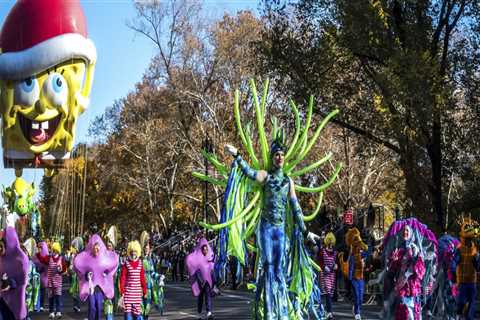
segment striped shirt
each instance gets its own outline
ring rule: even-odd
[[[62,256],[56,255],[58,256],[51,256],[48,261],[47,277],[48,279],[48,288],[52,291],[52,295],[62,295],[62,273],[64,268],[63,263]]]
[[[120,283],[120,289],[124,299],[125,313],[132,313],[138,316],[141,312],[142,299],[147,290],[146,286],[144,269],[140,259],[136,260],[137,261],[127,260],[126,262],[122,267]]]
[[[318,256],[318,260],[319,264],[322,269],[319,279],[320,281],[320,287],[323,294],[333,295],[335,287],[335,273],[334,268],[336,260],[336,254],[335,250],[330,250],[326,248],[322,248],[319,252]]]

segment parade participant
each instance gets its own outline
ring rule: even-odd
[[[435,270],[438,243],[435,236],[425,225],[421,223],[415,218],[395,221],[390,227],[384,238],[384,263],[388,276],[386,276],[384,285],[390,292],[386,292],[384,299],[386,302],[384,306],[384,319],[407,320],[420,320],[422,317],[422,297],[426,294],[425,289],[428,285]]]
[[[159,312],[161,316],[162,316],[165,310],[165,293],[164,289],[165,285],[165,275],[164,275],[160,273],[155,273],[154,280],[153,288],[154,296],[154,303],[156,308]]]
[[[332,308],[332,304],[335,287],[336,270],[338,269],[336,261],[336,252],[334,248],[336,241],[335,235],[330,231],[325,237],[324,242],[324,247],[319,250],[318,255],[318,259],[319,265],[322,270],[320,272],[320,286],[322,294],[325,296],[326,302],[327,319],[334,319]]]
[[[0,239],[0,274],[1,278],[0,293],[0,315],[2,320],[24,320],[27,316],[27,309],[25,300],[28,274],[28,257],[21,249],[15,228],[9,226],[4,231],[3,238]]]
[[[423,299],[422,303],[427,314],[427,318],[430,320],[433,319],[434,303],[433,295],[434,288],[436,285],[436,280],[438,269],[438,262],[437,255],[435,251],[430,251],[429,256],[426,256],[425,258],[433,261],[431,269],[427,270],[424,276],[424,280],[422,282],[422,295]]]
[[[120,297],[119,289],[119,285],[121,262],[121,257],[117,253],[118,261],[114,277],[114,295],[113,299],[108,299],[110,298],[105,299],[104,304],[104,309],[106,320],[112,320],[114,313],[114,305],[118,302]],[[120,238],[120,234],[118,228],[113,224],[108,230],[106,237],[107,237],[107,251],[112,252],[116,252],[115,249]]]
[[[364,291],[365,286],[364,277],[365,259],[368,254],[368,246],[363,241],[360,235],[360,231],[356,228],[351,228],[345,236],[347,246],[350,248],[349,253],[349,279],[352,285],[354,298],[354,315],[356,320],[361,320],[361,307],[363,303]]]
[[[73,263],[69,268],[71,283],[69,290],[69,294],[71,295],[72,299],[72,307],[73,311],[77,313],[81,311],[80,304],[81,304],[79,294],[79,284],[78,277],[73,268]],[[73,262],[74,257],[73,255],[72,260]]]
[[[225,189],[219,224],[211,225],[200,221],[200,225],[208,230],[218,230],[217,253],[215,265],[215,275],[219,282],[224,283],[229,256],[235,256],[242,266],[246,266],[247,250],[257,252],[257,258],[255,262],[256,282],[247,286],[256,292],[252,315],[256,319],[318,319],[322,317],[321,294],[316,278],[317,274],[313,269],[321,269],[310,257],[305,245],[304,238],[306,231],[305,221],[312,221],[320,211],[323,193],[335,180],[341,169],[341,165],[336,166],[335,171],[322,186],[308,187],[297,185],[293,182],[292,177],[300,177],[327,161],[331,155],[301,169],[294,168],[307,157],[319,137],[321,129],[339,110],[332,111],[318,126],[310,139],[309,132],[314,102],[314,98],[310,97],[304,125],[302,125],[296,105],[292,100],[290,105],[296,119],[294,134],[287,147],[285,133],[277,119],[272,117],[271,138],[271,144],[268,146],[266,123],[266,105],[269,86],[268,81],[264,82],[262,99],[258,98],[256,83],[250,80],[252,108],[256,118],[256,136],[261,149],[261,158],[255,154],[252,127],[243,130],[240,115],[240,93],[235,91],[234,115],[241,141],[248,158],[242,158],[237,149],[230,145],[225,145],[225,152],[235,157],[232,165],[224,164],[213,153],[203,149],[202,154],[219,173],[218,178],[214,179],[200,172],[193,172],[195,177]],[[317,206],[312,214],[304,216],[295,191],[314,193],[318,194]]]
[[[74,312],[80,312],[80,291],[78,277],[74,269],[73,261],[76,257],[83,249],[83,239],[80,237],[76,237],[72,242],[71,247],[69,251],[69,259],[70,263],[69,268],[69,272],[71,281],[71,285],[69,289],[69,292],[72,298],[73,302],[73,308]]]
[[[90,238],[85,250],[77,255],[74,260],[74,269],[78,277],[80,286],[80,298],[83,302],[88,298],[89,305],[88,316],[88,320],[99,320],[103,317],[102,310],[105,297],[109,299],[113,298],[114,294],[114,280],[115,273],[118,263],[118,255],[114,252],[108,251],[99,235],[93,234]]]
[[[44,265],[48,266],[47,272],[47,276],[48,280],[47,286],[49,302],[49,319],[60,318],[62,315],[61,311],[62,307],[62,288],[63,280],[62,275],[67,271],[67,267],[65,262],[61,255],[61,246],[59,242],[55,242],[51,244],[51,250],[52,254],[49,256],[40,256],[39,259]]]
[[[48,283],[48,267],[40,261],[40,257],[45,257],[49,256],[48,244],[44,241],[39,241],[37,244],[37,252],[32,258],[32,260],[35,265],[37,271],[40,275],[40,289],[39,298],[35,307],[35,311],[38,312],[43,311],[46,303],[46,298]]]
[[[115,273],[113,281],[114,281],[114,294],[113,299],[106,298],[104,301],[104,311],[106,320],[113,320],[114,312],[114,301],[118,301],[118,297],[119,291],[118,287],[119,283],[120,274],[119,270],[120,264],[120,257],[118,257],[118,262],[117,266],[114,271]],[[115,252],[113,243],[109,240],[107,243],[107,251],[111,252]]]
[[[186,257],[183,245],[181,245],[177,257],[179,269],[180,279],[182,282],[185,280],[185,257]]]
[[[40,274],[36,270],[34,263],[30,259],[31,256],[33,256],[33,249],[35,249],[34,240],[30,238],[31,242],[27,241],[26,244],[30,244],[28,249],[27,246],[21,246],[23,250],[29,259],[27,286],[26,289],[26,296],[27,316],[27,320],[31,320],[31,316],[35,309],[35,307],[39,298],[40,282]]]
[[[146,287],[147,287],[147,295],[143,298],[142,309],[142,313],[145,320],[147,320],[149,316],[154,296],[153,290],[154,284],[153,284],[155,276],[155,265],[152,257],[150,244],[149,241],[149,235],[144,231],[141,236],[141,243],[143,247],[143,255],[142,262],[144,270]]]
[[[460,236],[460,243],[457,247],[451,267],[452,273],[456,274],[456,283],[458,286],[459,294],[457,300],[457,313],[458,317],[464,317],[465,320],[473,320],[475,317],[475,308],[477,292],[477,272],[480,272],[480,255],[474,241],[480,234],[480,229],[477,222],[469,218],[464,218],[462,222]]]
[[[443,235],[439,240],[439,273],[437,279],[438,289],[438,293],[437,297],[438,301],[436,304],[438,307],[438,315],[444,315],[446,320],[455,320],[457,311],[456,308],[456,298],[458,293],[458,289],[455,283],[454,274],[452,271],[451,266],[454,258],[456,249],[460,242],[458,239],[449,235]]]
[[[145,279],[145,272],[142,264],[140,258],[142,252],[141,247],[138,241],[133,241],[128,244],[127,251],[127,259],[122,267],[120,282],[120,291],[122,295],[123,301],[125,319],[130,320],[134,317],[138,320],[143,320],[142,313],[142,298],[147,296],[147,289]]]
[[[197,244],[193,252],[186,257],[186,264],[193,295],[197,297],[197,310],[200,318],[201,318],[204,300],[208,319],[213,319],[212,310],[212,298],[214,294],[214,277],[213,273],[214,269],[214,257],[212,249],[205,238],[201,238]]]

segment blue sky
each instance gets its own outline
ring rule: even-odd
[[[87,20],[89,35],[96,45],[98,58],[96,66],[94,83],[92,90],[90,107],[79,119],[77,125],[76,142],[88,142],[87,132],[90,122],[92,121],[117,99],[124,97],[134,88],[135,83],[141,80],[142,75],[155,51],[151,43],[143,37],[136,34],[126,26],[126,21],[136,16],[132,0],[81,0]],[[255,11],[259,5],[257,0],[225,0],[221,1],[209,0],[203,0],[206,15],[212,18],[221,17],[225,11],[232,14],[239,10],[249,9]],[[43,175],[43,170],[38,170],[29,169],[24,171],[23,177],[29,182],[34,181],[38,186]],[[0,24],[2,24],[15,2],[11,0],[0,0]],[[14,181],[14,169],[6,169],[2,167],[0,174],[0,184],[8,185]]]

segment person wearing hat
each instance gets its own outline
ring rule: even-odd
[[[6,166],[23,165],[42,167],[68,159],[74,144],[75,130],[77,118],[88,106],[96,59],[96,50],[94,44],[88,37],[85,17],[79,0],[60,1],[56,0],[17,0],[4,22],[0,35],[0,111],[2,116],[4,161]]]
[[[61,246],[59,242],[53,242],[51,246],[51,252],[52,252],[50,256],[40,256],[39,258],[41,262],[47,266],[47,287],[49,302],[49,319],[57,318],[61,318],[62,314],[61,312],[62,310],[62,295],[63,275],[67,270],[67,266],[61,254]]]
[[[320,288],[326,300],[327,319],[334,319],[332,309],[332,305],[333,297],[335,289],[335,283],[336,271],[338,268],[336,262],[336,253],[335,246],[336,240],[335,236],[331,231],[324,237],[324,247],[320,249],[318,255],[318,259],[319,265],[321,269],[320,274]]]

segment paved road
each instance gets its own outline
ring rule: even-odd
[[[163,320],[198,319],[196,308],[196,300],[191,294],[190,290],[185,283],[178,283],[174,284],[168,284],[166,288],[166,311],[162,317],[156,311],[151,314],[150,319],[157,320]],[[235,291],[229,290],[223,290],[222,295],[215,297],[213,306],[215,319],[236,320],[244,320],[251,319],[251,305],[253,296],[250,292],[239,290]],[[82,320],[86,318],[87,304],[82,304],[82,310],[79,314],[72,311],[72,302],[68,295],[64,295],[64,311],[62,319],[69,320],[73,319],[78,320]],[[352,304],[339,302],[334,305],[336,320],[353,319],[352,313]],[[376,306],[364,306],[363,319],[375,320],[379,319],[378,314],[380,308]],[[32,315],[32,320],[48,320],[48,315],[47,311]],[[115,315],[115,319],[123,319],[123,314],[119,313]]]

